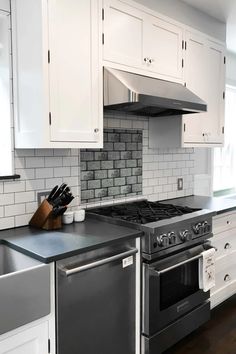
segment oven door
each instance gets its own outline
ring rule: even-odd
[[[145,335],[149,336],[154,334],[190,311],[203,303],[209,298],[210,292],[204,292],[199,287],[199,259],[202,253],[205,249],[203,244],[184,251],[172,256],[169,256],[162,260],[156,262],[143,264],[143,308],[142,331]]]

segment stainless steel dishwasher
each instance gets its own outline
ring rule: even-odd
[[[57,354],[135,354],[135,304],[136,260],[137,250],[135,246],[135,239],[121,244],[95,250],[73,257],[68,258],[57,262],[56,267],[56,294],[57,316]]]

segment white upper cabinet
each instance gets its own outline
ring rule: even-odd
[[[205,38],[198,35],[194,35],[187,32],[187,37],[186,66],[185,71],[186,85],[190,90],[207,103],[208,90],[211,83],[206,79],[208,74],[207,71],[207,43]],[[207,119],[207,113],[200,113],[198,114],[187,115],[184,118],[184,131],[184,142],[195,142],[204,143],[204,133],[205,123]]]
[[[143,42],[144,46],[144,53],[147,53],[149,57],[148,58],[150,63],[148,69],[154,73],[166,76],[170,76],[170,79],[176,78],[177,79],[182,79],[183,75],[183,64],[184,66],[183,57],[183,29],[177,26],[162,20],[156,17],[152,16],[148,16],[145,28],[145,37]]]
[[[104,1],[104,8],[103,12],[104,20],[104,35],[103,58],[106,60],[116,63],[120,63],[128,66],[140,68],[143,63],[143,42],[142,44],[144,22],[143,17],[143,13],[140,11],[119,1],[113,0]]]
[[[225,67],[225,50],[224,46],[210,40],[204,35],[194,31],[192,32],[186,31],[186,41],[184,45],[185,51],[185,61],[184,70],[186,87],[207,103],[207,112],[192,114],[187,114],[182,117],[168,117],[150,118],[149,122],[150,136],[149,143],[151,148],[198,147],[218,147],[223,145],[224,139],[224,115]]]
[[[0,0],[0,10],[1,10],[5,11],[10,12],[10,0]]]
[[[224,47],[207,39],[202,36],[188,32],[186,37],[187,41],[186,60],[186,84],[189,89],[207,102],[207,112],[190,116],[186,116],[184,119],[184,143],[192,143],[203,144],[207,146],[213,144],[217,146],[222,144],[224,140],[224,102],[225,80],[225,51]]]
[[[15,136],[16,148],[25,148],[102,147],[102,123],[103,119],[102,108],[102,70],[100,58],[100,49],[101,33],[99,24],[100,14],[99,1],[95,0],[80,1],[74,0],[13,0],[12,14],[13,18],[14,77],[15,107]]]
[[[165,21],[159,18],[148,14],[138,9],[118,0],[104,0],[103,9],[103,28],[104,34],[103,57],[104,61],[121,65],[127,67],[126,70],[132,70],[135,68],[142,74],[148,75],[174,81],[181,82],[183,74],[183,69],[182,65],[183,53],[182,43],[183,39],[183,29],[171,23]]]

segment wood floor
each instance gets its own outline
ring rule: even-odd
[[[171,350],[166,351],[164,354],[236,354],[236,295],[235,295],[212,311],[211,316],[211,320],[206,324],[174,346]]]

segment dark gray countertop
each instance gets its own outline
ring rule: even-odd
[[[74,223],[70,225],[64,225],[61,230],[51,231],[44,231],[29,227],[28,226],[14,229],[4,230],[0,232],[0,242],[8,245],[12,248],[41,261],[47,263],[89,251],[101,247],[126,240],[142,236],[142,232],[126,227],[116,225],[90,218],[86,218],[85,222],[79,223]]]
[[[227,212],[234,210],[236,210],[236,199],[230,198],[215,197],[193,196],[187,196],[189,197],[184,197],[172,199],[164,201],[163,202],[168,204],[168,203],[182,206],[186,206],[194,208],[208,209],[212,211],[216,212],[216,214],[219,214]]]

